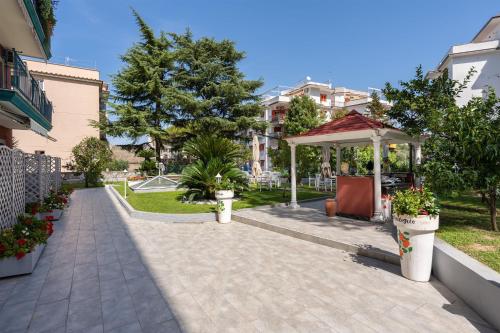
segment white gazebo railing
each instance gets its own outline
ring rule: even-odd
[[[11,149],[5,146],[0,146],[0,229],[8,228],[16,223],[18,215],[24,212],[26,203],[39,202],[43,201],[47,196],[51,190],[56,191],[60,189],[61,183],[61,162],[60,158],[43,155],[28,154],[16,149]]]

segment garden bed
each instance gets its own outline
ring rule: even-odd
[[[185,191],[146,193],[137,193],[127,190],[127,201],[135,210],[142,211],[159,213],[176,214],[208,213],[215,212],[216,205],[183,203],[182,201]],[[290,195],[289,191],[285,192],[281,189],[267,190],[258,191],[257,189],[248,191],[242,193],[241,197],[233,202],[233,210],[282,203],[290,202]],[[300,187],[298,189],[297,196],[299,201],[304,200],[320,198],[334,195],[330,192],[318,192],[310,188]],[[114,189],[123,196],[124,189],[122,185],[114,185]]]

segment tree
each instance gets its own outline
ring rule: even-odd
[[[218,173],[222,176],[222,181],[230,181],[236,184],[235,190],[239,191],[245,187],[247,179],[243,172],[237,168],[236,161],[242,157],[242,150],[240,146],[229,139],[220,137],[212,133],[213,134],[206,134],[190,139],[184,146],[184,152],[195,158],[195,162],[187,166],[183,169],[179,184],[180,186],[188,188],[187,194],[191,200],[196,197],[200,198],[211,199],[215,199],[216,177]]]
[[[379,95],[374,91],[373,91],[370,96],[371,97],[371,101],[367,107],[371,118],[377,120],[381,121],[385,119],[386,110],[383,104],[381,103]]]
[[[390,102],[393,102],[393,106],[386,112],[389,118],[394,121],[406,132],[411,135],[419,135],[439,131],[442,121],[443,115],[447,109],[455,107],[455,100],[466,86],[474,70],[470,71],[463,83],[449,78],[446,68],[440,77],[433,79],[424,76],[422,66],[417,66],[415,77],[408,82],[399,81],[401,88],[393,87],[390,83],[386,83],[383,93]]]
[[[246,80],[244,74],[239,70],[238,65],[246,55],[236,49],[234,42],[227,40],[217,41],[211,38],[204,37],[194,41],[190,30],[183,34],[173,34],[176,45],[176,55],[177,63],[175,71],[175,79],[182,92],[179,96],[178,117],[174,120],[174,125],[185,130],[178,132],[178,139],[182,142],[199,133],[216,133],[220,136],[232,139],[245,136],[248,129],[264,130],[265,124],[256,120],[262,110],[259,96],[255,93],[264,83],[260,80]]]
[[[290,102],[289,108],[285,116],[283,131],[284,136],[296,135],[316,127],[320,124],[322,119],[320,116],[318,108],[314,100],[309,97],[304,95],[299,97],[294,97]],[[320,160],[320,154],[318,148],[299,145],[296,150],[297,173],[299,178],[304,177],[319,170]],[[285,140],[279,138],[278,145],[278,149],[270,149],[269,152],[273,165],[283,170],[288,169],[290,165],[290,148]]]
[[[101,176],[102,171],[104,170],[107,164],[111,161],[112,153],[107,144],[95,137],[86,137],[77,145],[72,150],[72,163],[70,163],[70,169],[83,173],[85,178],[85,187],[89,187],[89,184],[95,185]]]
[[[500,101],[491,88],[486,98],[473,98],[466,106],[449,108],[443,119],[442,132],[431,137],[428,144],[432,149],[429,160],[424,166],[424,171],[427,181],[435,188],[441,191],[447,191],[451,189],[466,190],[478,190],[487,205],[490,216],[491,229],[495,231],[499,231],[496,219],[496,212],[497,192],[500,186]]]
[[[139,157],[145,158],[144,159],[140,164],[139,171],[146,174],[147,175],[156,174],[157,170],[157,165],[155,161],[153,159],[155,156],[155,151],[151,149],[141,149],[136,155]]]
[[[134,9],[133,14],[139,27],[141,35],[141,42],[134,44],[121,58],[125,66],[112,79],[115,91],[112,97],[115,101],[110,112],[112,121],[100,122],[93,122],[93,125],[111,136],[126,136],[136,140],[146,136],[152,139],[155,151],[156,161],[161,163],[161,154],[166,137],[165,129],[173,120],[175,109],[177,92],[172,75],[175,63],[175,59],[172,40],[162,31],[159,36],[155,36],[153,31]]]
[[[403,130],[412,135],[428,134],[429,138],[425,142],[423,149],[424,159],[420,171],[433,190],[438,193],[448,193],[454,190],[475,190],[479,192],[488,205],[492,230],[498,231],[496,220],[496,207],[497,193],[500,182],[500,140],[499,101],[491,89],[487,98],[473,98],[467,105],[460,107],[456,105],[455,100],[467,85],[474,69],[470,70],[464,81],[460,82],[450,79],[446,70],[439,77],[432,79],[423,76],[422,68],[418,66],[415,78],[407,82],[400,82],[401,89],[395,88],[387,83],[383,94],[395,104],[387,113],[391,119],[401,126]]]

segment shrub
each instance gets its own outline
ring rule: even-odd
[[[407,215],[416,217],[418,215],[426,215],[437,216],[439,213],[439,208],[432,192],[425,188],[419,189],[412,188],[402,191],[397,191],[393,199],[392,204],[393,212],[397,215]]]
[[[215,191],[217,186],[216,175],[220,173],[223,182],[231,181],[234,185],[235,192],[239,192],[246,188],[247,184],[247,180],[245,174],[237,168],[236,160],[241,157],[241,149],[239,145],[226,138],[218,137],[214,135],[203,135],[190,140],[184,145],[184,151],[198,160],[183,169],[179,184],[180,187],[188,188],[187,196],[191,200],[195,198],[202,198],[211,199],[215,198]]]
[[[111,171],[119,171],[128,170],[129,166],[129,162],[125,160],[116,159],[112,159],[108,164],[106,168],[110,170]]]
[[[87,187],[91,184],[97,184],[102,172],[110,161],[112,155],[111,151],[108,147],[106,142],[100,140],[94,137],[86,137],[77,145],[72,150],[73,160],[68,167],[72,170],[83,173],[85,177],[85,187]]]

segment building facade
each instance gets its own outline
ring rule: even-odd
[[[454,80],[463,81],[473,67],[476,72],[472,76],[468,85],[463,91],[457,101],[457,105],[465,105],[472,97],[484,97],[490,87],[496,91],[497,96],[500,95],[500,15],[491,17],[488,21],[472,39],[469,43],[452,46],[439,64],[436,70],[429,73],[428,77],[433,78],[441,74],[447,68],[449,77]]]
[[[84,137],[102,137],[100,131],[90,125],[90,121],[100,121],[101,109],[105,107],[105,101],[108,94],[107,85],[100,79],[98,70],[34,61],[26,61],[27,68],[38,82],[52,102],[53,109],[52,122],[52,128],[48,136],[44,137],[32,132],[15,130],[13,134],[17,147],[28,153],[39,153],[61,157],[63,167],[70,161],[72,148],[80,142]]]
[[[21,55],[47,60],[51,57],[50,48],[50,37],[45,34],[42,23],[42,17],[38,12],[36,2],[27,0],[1,0],[0,5],[0,145],[13,146],[12,130],[31,130],[45,137],[52,127],[52,103],[46,95],[38,82],[31,74],[20,56]]]
[[[278,139],[282,137],[284,121],[288,110],[289,104],[292,98],[305,95],[308,96],[314,100],[325,122],[330,121],[336,112],[340,110],[346,110],[350,111],[355,110],[364,115],[368,114],[368,107],[372,101],[371,92],[377,90],[372,88],[371,91],[359,91],[342,87],[334,87],[329,83],[314,82],[308,78],[293,87],[285,87],[281,86],[274,88],[263,94],[263,102],[264,110],[261,115],[259,120],[266,121],[271,125],[266,130],[265,134],[259,136],[260,161],[262,170],[267,171],[271,171],[273,167],[268,152],[269,149],[278,149]],[[390,105],[388,102],[381,100],[381,103],[389,109]]]

